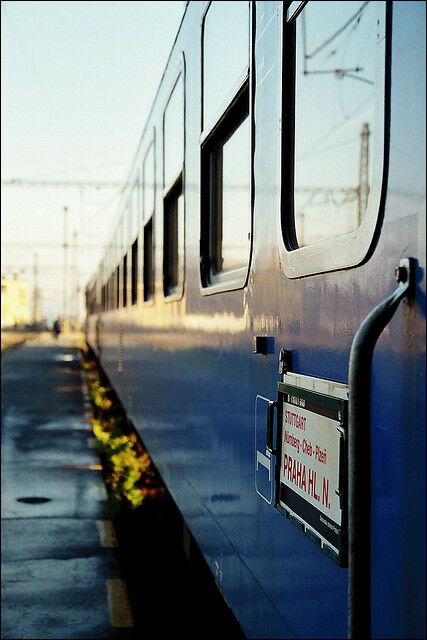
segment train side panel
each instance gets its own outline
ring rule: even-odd
[[[180,64],[185,67],[185,281],[181,299],[165,301],[163,285],[163,190],[157,189],[154,223],[156,279],[154,301],[102,314],[98,330],[93,316],[89,320],[88,339],[97,349],[104,367],[209,564],[219,586],[248,637],[346,637],[348,570],[339,566],[256,490],[257,448],[266,431],[263,399],[277,400],[278,354],[283,347],[292,353],[292,370],[299,374],[347,384],[350,347],[356,331],[370,311],[396,288],[394,269],[402,257],[411,256],[417,260],[416,300],[401,305],[379,340],[373,357],[371,422],[372,514],[372,637],[422,637],[424,626],[425,563],[420,562],[425,531],[425,417],[425,165],[425,111],[419,107],[421,89],[425,87],[423,2],[394,2],[392,15],[390,92],[386,108],[389,114],[389,161],[380,179],[383,196],[378,207],[378,227],[368,256],[358,265],[289,279],[283,264],[284,242],[282,235],[282,131],[284,127],[282,97],[282,3],[253,2],[254,19],[253,46],[253,208],[252,247],[247,282],[241,288],[204,295],[200,277],[200,236],[201,28],[204,3],[190,3],[159,90],[137,161],[141,163],[155,129],[156,168],[161,176],[164,110]],[[253,352],[255,337],[269,337],[273,346],[265,355]]]

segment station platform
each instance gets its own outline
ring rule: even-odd
[[[135,633],[124,580],[121,575],[114,529],[105,514],[107,496],[103,481],[101,465],[96,453],[90,425],[91,410],[81,372],[78,344],[73,336],[62,336],[57,340],[47,333],[24,345],[2,352],[2,430],[1,434],[2,488],[2,639],[79,638],[133,638]]]

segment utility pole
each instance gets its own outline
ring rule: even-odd
[[[63,245],[64,253],[63,255],[64,259],[63,292],[63,331],[65,332],[69,330],[69,320],[68,297],[68,207],[64,206],[63,210],[64,214],[63,222],[64,234],[64,241]]]
[[[33,276],[33,323],[36,324],[40,321],[41,317],[40,316],[40,294],[38,284],[38,257],[37,253],[34,253]]]
[[[358,188],[358,226],[361,225],[363,216],[366,211],[370,191],[369,178],[369,140],[370,134],[369,123],[367,122],[362,125],[360,145],[359,183]]]
[[[72,245],[73,249],[72,266],[72,280],[73,302],[73,321],[74,329],[77,329],[78,322],[79,316],[79,286],[77,268],[77,231],[73,231],[73,241]]]

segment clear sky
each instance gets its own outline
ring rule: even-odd
[[[1,5],[2,63],[2,173],[2,181],[16,178],[39,181],[78,181],[85,180],[120,182],[125,180],[184,11],[186,2],[20,1],[5,0]],[[7,187],[2,185],[2,275],[20,271],[33,285],[33,264],[37,255],[43,314],[51,319],[62,312],[63,269],[64,207],[68,207],[68,242],[77,234],[77,250],[69,249],[69,290],[74,293],[78,282],[72,267],[77,264],[79,286],[84,286],[97,265],[101,253],[95,248],[106,241],[118,198],[119,188],[89,189],[39,186],[29,187]]]

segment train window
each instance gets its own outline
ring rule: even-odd
[[[112,308],[112,291],[111,280],[112,276],[110,275],[107,282],[107,309],[109,312]]]
[[[167,188],[176,181],[182,170],[184,155],[184,102],[182,76],[180,75],[175,85],[165,110],[164,115],[164,134],[163,138],[164,144],[164,177],[163,186]]]
[[[154,147],[154,143],[152,143],[149,148],[146,154],[143,165],[143,215],[145,221],[153,214],[155,207],[155,168]]]
[[[101,288],[101,309],[102,311],[106,311],[106,287],[104,284]]]
[[[132,245],[131,252],[131,305],[137,304],[138,267],[138,239],[137,237]]]
[[[284,122],[294,121],[294,126],[283,131],[283,182],[282,213],[284,240],[288,253],[284,264],[289,276],[294,277],[357,264],[364,258],[369,248],[378,215],[382,175],[384,127],[385,55],[385,3],[381,2],[321,2],[292,3],[285,18],[284,43]]]
[[[129,200],[130,215],[129,226],[128,224],[129,232],[129,241],[137,237],[139,229],[140,213],[140,181],[139,176],[135,180],[133,186],[131,196]]]
[[[247,84],[222,121],[205,142],[202,149],[202,279],[205,286],[227,281],[233,286],[240,284],[246,275],[250,249],[251,213],[250,178],[251,162],[249,106],[249,85]]]
[[[116,270],[115,281],[115,307],[117,310],[120,306],[120,266],[117,266]]]
[[[115,273],[113,272],[110,277],[109,292],[109,300],[110,310],[113,310],[115,306],[114,289],[114,285]]]
[[[203,119],[201,145],[201,276],[205,293],[242,287],[246,279],[250,253],[251,231],[251,137],[249,68],[250,64],[250,2],[214,2],[209,5],[203,24],[203,54],[202,75],[203,97]]]
[[[182,294],[183,286],[184,254],[184,205],[183,182],[184,146],[184,98],[183,75],[180,73],[167,104],[164,114],[164,185],[165,191],[163,209],[163,282],[164,295],[174,300]]]
[[[169,192],[164,200],[164,248],[163,265],[164,295],[169,296],[178,293],[179,286],[182,282],[182,278],[184,246],[183,227],[184,207],[184,199],[182,191],[182,177],[180,177],[174,186]]]
[[[246,79],[249,67],[249,24],[250,18],[249,3],[240,1],[230,1],[226,3],[220,2],[211,2],[205,17],[203,27],[203,130],[209,129],[224,111],[231,98],[237,91]]]
[[[123,259],[123,272],[122,270],[123,275],[122,280],[123,278],[123,295],[122,297],[123,307],[127,306],[127,297],[128,271],[128,258],[127,254],[126,254]]]
[[[143,222],[144,226],[143,235],[143,299],[145,302],[153,300],[154,295],[154,241],[153,224],[155,205],[155,163],[154,140],[149,147],[144,160],[143,167]]]
[[[153,239],[153,217],[144,225],[144,248],[143,271],[143,279],[144,301],[152,300],[154,293],[154,262]]]

